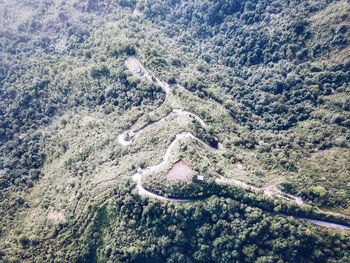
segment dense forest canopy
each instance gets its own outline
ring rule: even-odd
[[[242,0],[205,0],[201,1],[173,0],[30,0],[0,0],[0,262],[308,262],[350,262],[350,236],[348,231],[323,228],[296,218],[309,218],[350,225],[350,3],[345,0]],[[172,148],[167,168],[182,159],[190,166],[193,177],[190,182],[170,181],[164,169],[150,175],[143,183],[146,188],[167,198],[193,198],[193,202],[183,203],[163,201],[137,195],[131,176],[162,161],[169,148],[179,135],[189,131],[192,135]],[[231,182],[240,182],[233,186],[217,184],[224,177]],[[146,68],[132,71],[136,59]],[[287,200],[291,196],[304,202],[301,206]],[[128,133],[123,146],[118,139],[127,131],[134,131]],[[273,198],[276,193],[285,198]]]

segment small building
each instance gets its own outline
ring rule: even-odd
[[[204,181],[204,176],[200,176],[202,175],[198,176],[197,175],[197,180],[202,181]]]

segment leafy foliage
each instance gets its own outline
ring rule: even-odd
[[[349,50],[350,38],[349,15],[350,7],[348,1],[220,0],[189,1],[185,0],[133,0],[18,1],[0,0],[0,215],[0,261],[11,262],[221,262],[349,262],[349,235],[323,231],[289,218],[283,218],[275,213],[320,217],[313,205],[348,213],[350,191],[349,187],[350,69]],[[117,132],[130,128],[141,117],[151,122],[144,109],[159,109],[166,112],[160,104],[165,101],[173,106],[197,111],[209,126],[206,130],[194,122],[195,135],[214,147],[218,146],[218,135],[227,149],[226,162],[222,163],[210,156],[215,172],[231,169],[230,174],[262,186],[272,183],[278,184],[285,191],[302,197],[312,204],[303,209],[235,188],[218,187],[213,182],[169,185],[155,177],[147,184],[150,189],[177,196],[204,196],[209,198],[189,204],[162,203],[141,198],[131,193],[129,178],[140,163],[147,165],[158,152],[153,145],[170,142],[159,135],[129,150],[115,147]],[[179,100],[170,101],[155,83],[140,80],[125,68],[125,58],[136,55],[156,75],[174,87],[179,83],[194,95],[189,100],[179,91],[173,91]],[[61,116],[77,116],[82,112],[97,113],[106,120],[101,127],[93,123],[78,123]],[[65,221],[53,223],[45,217],[54,208],[64,211]],[[192,159],[196,174],[208,172],[197,157]],[[221,115],[211,102],[222,105],[229,113],[227,118],[213,118]],[[209,113],[201,110],[204,102],[209,104]],[[106,205],[105,198],[115,200]],[[52,172],[50,165],[61,170]],[[117,126],[107,126],[111,122],[116,122]],[[95,182],[106,175],[105,181]],[[88,139],[96,141],[92,147]],[[67,136],[57,136],[68,131]],[[79,152],[70,151],[74,146]]]

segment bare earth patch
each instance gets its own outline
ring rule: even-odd
[[[50,212],[49,212],[47,216],[48,220],[53,221],[53,222],[58,224],[59,223],[65,223],[66,221],[65,215],[61,212],[56,211],[52,211]]]
[[[237,161],[236,159],[235,164],[238,169],[244,169],[244,165],[242,161],[238,160]]]
[[[166,176],[168,180],[169,180],[176,181],[174,180],[187,182],[191,181],[193,172],[191,167],[183,161],[181,160],[174,164],[168,172]]]
[[[146,80],[152,81],[152,77],[145,67],[142,64],[138,59],[134,57],[129,57],[125,62],[125,66],[126,66],[128,70],[130,70],[132,74],[136,77]]]

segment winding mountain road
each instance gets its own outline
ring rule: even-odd
[[[184,132],[176,135],[164,154],[161,162],[156,165],[147,167],[143,169],[139,168],[137,172],[132,179],[136,184],[135,189],[139,195],[144,196],[162,201],[178,202],[181,203],[199,201],[194,199],[168,198],[154,193],[144,188],[142,184],[142,179],[148,175],[165,169],[170,159],[172,151],[178,142],[182,140],[189,139],[196,141],[211,152],[221,152],[224,148],[220,143],[218,148],[214,148],[209,145],[189,132]],[[229,179],[222,176],[216,179],[216,183],[234,185],[253,192],[262,192],[268,196],[280,198],[292,202],[294,202],[300,206],[304,205],[304,201],[299,197],[284,193],[276,188],[273,187],[261,188],[256,187],[235,179]],[[133,143],[140,135],[143,132],[153,126],[177,116],[186,116],[194,118],[200,123],[203,128],[207,127],[206,123],[198,116],[190,112],[179,109],[174,109],[171,113],[157,121],[144,127],[137,132],[127,131],[118,136],[118,141],[122,146],[126,147]],[[171,90],[168,84],[163,82],[151,75],[137,58],[133,57],[126,60],[126,66],[132,73],[141,78],[155,83],[161,87],[167,95]],[[350,227],[345,225],[332,223],[325,221],[293,216],[297,220],[308,222],[323,227],[350,231]],[[280,216],[288,217],[288,215],[280,214]],[[126,136],[130,137],[127,140]]]
[[[148,71],[140,61],[135,57],[129,57],[125,62],[126,67],[130,70],[132,74],[144,80],[147,80],[156,84],[163,89],[167,96],[170,93],[171,89],[169,85],[170,84],[165,83],[149,73]]]
[[[181,109],[173,109],[171,113],[157,121],[150,124],[136,132],[132,131],[133,130],[127,131],[118,136],[118,142],[123,146],[128,146],[136,139],[147,129],[152,128],[150,127],[156,126],[173,118],[179,116],[191,117],[195,119],[204,128],[206,128],[206,125],[202,119],[198,116],[197,115],[187,111],[185,111]],[[126,138],[128,135],[129,139]]]

